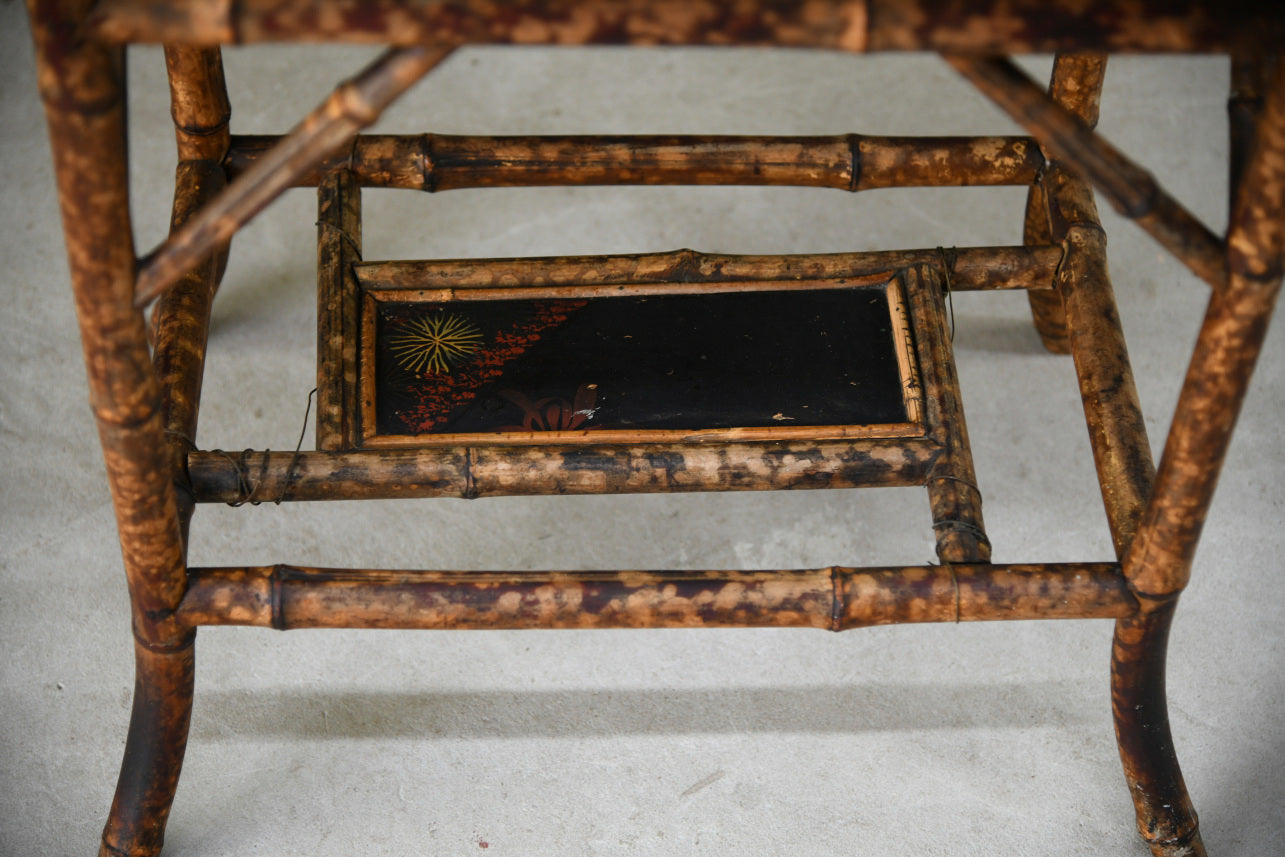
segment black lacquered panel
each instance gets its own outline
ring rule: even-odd
[[[897,329],[884,286],[855,288],[571,299],[400,302],[383,295],[375,305],[374,434],[404,436],[468,433],[624,430],[697,430],[794,426],[858,426],[908,422],[903,375],[897,356],[907,334]]]

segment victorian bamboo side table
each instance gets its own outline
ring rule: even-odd
[[[101,847],[103,856],[158,854],[183,755],[192,701],[195,629],[202,625],[255,625],[279,628],[535,628],[797,626],[840,630],[886,623],[1081,617],[1116,621],[1110,685],[1119,748],[1142,836],[1157,856],[1205,853],[1170,738],[1163,683],[1167,633],[1281,281],[1285,219],[1285,14],[1261,4],[1107,0],[860,0],[647,2],[643,0],[238,0],[29,0],[91,393],[112,489],[133,609],[137,683],[123,766]],[[890,486],[924,485],[941,565],[773,571],[477,572],[307,568],[283,564],[203,569],[186,565],[187,532],[195,504],[369,498]],[[457,47],[470,43],[760,45],[851,51],[936,51],[1026,128],[1030,137],[516,137],[359,135],[395,98]],[[685,251],[633,256],[378,262],[362,257],[361,188],[508,187],[558,184],[761,184],[842,188],[984,185],[1029,186],[1022,246],[734,257]],[[1073,357],[1116,557],[1102,562],[992,564],[944,312],[950,290],[1025,289],[1046,347]],[[318,187],[318,450],[292,453],[206,451],[194,441],[210,313],[232,235],[287,187]],[[1107,52],[1227,53],[1233,63],[1231,215],[1225,238],[1214,234],[1094,130]],[[1210,285],[1211,298],[1160,464],[1154,467],[1106,266],[1092,187]],[[219,45],[290,40],[382,42],[392,47],[281,137],[232,136]],[[121,49],[130,42],[164,43],[180,157],[170,237],[140,257],[130,237]],[[1003,55],[1056,52],[1051,85],[1038,86]]]

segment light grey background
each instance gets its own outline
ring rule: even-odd
[[[192,737],[167,839],[166,854],[395,855],[966,855],[1143,854],[1114,746],[1107,694],[1109,621],[874,628],[837,635],[801,630],[480,633],[201,631]],[[43,121],[21,5],[0,5],[0,248],[0,653],[0,854],[92,854],[110,801],[125,735],[132,678],[128,607],[100,455],[89,416]],[[193,564],[274,563],[439,568],[774,568],[932,561],[924,492],[889,490],[200,508],[194,525]],[[471,133],[1012,133],[1015,128],[934,56],[861,57],[788,51],[489,50],[460,51],[389,113],[381,130]],[[1285,839],[1285,643],[1280,567],[1285,336],[1271,334],[1174,631],[1169,674],[1174,737],[1213,855],[1279,854]],[[646,188],[367,193],[366,258],[664,251],[686,246],[710,252],[807,252],[1019,242],[1021,189],[871,191]],[[1021,294],[962,294],[955,299],[957,359],[996,561],[1099,560],[1111,557],[1070,361],[1042,352]],[[314,194],[294,190],[237,238],[216,311],[200,439],[204,447],[293,449],[314,375]],[[1109,68],[1101,128],[1219,231],[1225,221],[1225,62],[1217,59],[1118,59]],[[1151,436],[1158,453],[1208,291],[1134,227],[1105,211],[1112,267]],[[230,49],[225,57],[237,132],[282,132],[373,53],[366,48]],[[140,251],[162,239],[167,224],[174,154],[160,51],[130,53],[135,231]],[[1026,64],[1044,79],[1047,57]]]

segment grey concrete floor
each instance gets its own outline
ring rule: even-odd
[[[168,831],[166,854],[843,855],[1143,854],[1114,745],[1107,695],[1108,621],[876,628],[837,635],[792,630],[472,633],[202,631],[191,743]],[[121,759],[132,684],[128,607],[100,455],[90,422],[48,152],[23,11],[0,4],[0,239],[6,271],[0,291],[0,854],[93,854]],[[193,564],[274,563],[442,568],[773,568],[930,561],[933,553],[923,492],[891,490],[201,508],[194,525]],[[1013,133],[1013,127],[933,56],[855,57],[790,51],[462,50],[409,95],[381,122],[381,130],[492,133]],[[1174,738],[1213,855],[1285,854],[1285,647],[1280,420],[1285,410],[1285,335],[1271,333],[1173,633],[1169,679]],[[365,228],[368,258],[662,251],[801,252],[1018,242],[1023,192],[1011,189],[877,191],[856,195],[821,190],[652,188],[459,191],[435,196],[370,191]],[[965,294],[955,298],[956,352],[996,561],[1106,560],[1111,554],[1070,362],[1041,351],[1021,294]],[[314,195],[294,190],[237,238],[215,316],[200,440],[205,448],[293,448],[314,376]],[[1225,62],[1208,59],[1119,59],[1109,71],[1101,128],[1219,231],[1225,221]],[[1105,211],[1113,273],[1152,441],[1158,454],[1208,291],[1134,227]],[[226,58],[237,132],[281,132],[372,53],[370,49],[230,49]],[[145,48],[130,54],[135,234],[143,250],[165,231],[174,158],[160,53]],[[1048,58],[1023,60],[1043,78]]]

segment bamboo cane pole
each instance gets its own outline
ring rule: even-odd
[[[1115,564],[963,565],[882,568],[829,568],[795,571],[460,572],[306,568],[287,566],[195,569],[182,616],[194,625],[251,625],[281,629],[318,628],[499,629],[737,627],[810,627],[837,631],[883,624],[1049,618],[1114,618],[1132,612],[1132,599]]]
[[[221,54],[218,48],[200,48],[184,45],[167,45],[164,50],[171,94],[171,112],[175,126],[180,160],[202,160],[219,162],[226,156],[230,142],[229,125],[231,110],[226,89]]]
[[[817,0],[803,4],[756,0],[696,0],[678,5],[641,0],[511,0],[503,4],[477,0],[255,0],[100,0],[88,25],[93,37],[110,41],[224,44],[295,40],[457,46],[468,43],[565,44],[771,45],[860,51],[923,50],[987,54],[1046,53],[1083,49],[1119,52],[1180,52],[1273,51],[1285,46],[1285,27],[1268,5],[1207,0],[1163,0],[1123,4],[1107,0]]]
[[[193,642],[175,651],[157,652],[135,640],[135,682],[129,730],[127,735],[122,765],[108,820],[103,834],[99,857],[153,857],[161,853],[165,829],[181,770],[190,722],[195,667]]]
[[[1278,65],[1260,117],[1253,150],[1238,192],[1228,234],[1229,286],[1211,298],[1178,402],[1157,475],[1154,493],[1148,504],[1126,564],[1131,583],[1140,594],[1162,600],[1181,591],[1189,578],[1191,564],[1237,417],[1279,293],[1285,254],[1285,64]]]
[[[192,696],[191,679],[194,633],[173,614],[186,590],[182,536],[163,432],[161,393],[148,350],[143,316],[132,304],[135,262],[130,229],[123,85],[123,53],[80,41],[75,24],[86,10],[79,0],[58,3],[30,1],[28,6],[38,61],[38,78],[49,127],[73,287],[93,409],[107,470],[130,595],[136,659],[136,685],[129,737],[112,808],[102,836],[100,854],[150,857],[159,853],[186,743]]]
[[[48,120],[75,299],[90,390],[90,400],[102,442],[133,605],[135,631],[151,644],[175,644],[187,632],[171,618],[185,587],[173,488],[163,442],[160,392],[147,346],[143,315],[131,305],[134,261],[129,220],[121,54],[116,51],[77,43],[66,29],[75,4],[33,4],[29,6],[38,55],[39,80]]]
[[[1103,53],[1072,53],[1056,55],[1049,85],[1050,98],[1065,108],[1091,129],[1096,128],[1107,59]],[[1045,347],[1052,353],[1069,354],[1071,349],[1066,313],[1060,293],[1053,291],[1027,293],[1035,326]],[[1029,189],[1024,225],[1024,244],[1043,244],[1052,242],[1044,188],[1038,179]]]
[[[234,233],[292,184],[296,175],[312,168],[316,163],[351,140],[358,130],[372,123],[386,106],[447,55],[439,49],[407,48],[388,51],[357,76],[341,86],[252,168],[243,174],[144,260],[137,281],[135,303],[141,307],[152,301],[208,253],[229,241]]]
[[[161,390],[165,437],[168,450],[184,550],[194,503],[187,474],[186,455],[195,449],[200,399],[213,300],[226,259],[226,247],[216,252],[183,277],[156,302],[152,317],[155,345],[153,359]],[[216,160],[183,160],[178,164],[171,231],[178,229],[225,185],[225,178]]]
[[[920,365],[928,423],[942,450],[926,480],[939,560],[949,564],[989,561],[991,550],[982,515],[982,498],[972,460],[946,317],[945,294],[950,287],[942,272],[932,265],[922,264],[908,269],[904,274],[910,306],[922,325],[937,333],[919,344],[925,353]]]
[[[1087,183],[1055,163],[1045,176],[1044,185],[1052,231],[1065,245],[1065,256],[1057,278],[1058,288],[1069,322],[1071,348],[1107,518],[1117,556],[1122,557],[1132,541],[1153,486],[1155,474],[1148,438],[1107,265],[1106,237],[1100,225],[1092,192]]]
[[[1119,752],[1137,817],[1138,830],[1155,857],[1206,857],[1196,814],[1178,762],[1169,723],[1165,681],[1167,644],[1176,600],[1169,600],[1159,607],[1117,619],[1113,639],[1111,670],[1111,702]]]
[[[196,501],[228,503],[393,498],[509,496],[522,495],[756,490],[921,485],[940,450],[935,442],[923,439],[866,438],[853,440],[680,444],[632,444],[613,447],[486,446],[373,449],[348,452],[193,452],[187,458]]]
[[[954,291],[1008,289],[1050,289],[1063,251],[1055,245],[1016,247],[954,248],[947,254],[937,249],[848,253],[780,255],[745,255],[707,254],[685,249],[663,253],[605,256],[364,262],[354,266],[358,281],[366,290],[465,290],[514,287],[617,286],[676,283],[699,284],[855,279],[889,275],[917,264],[946,264]]]
[[[1044,162],[1034,142],[1024,137],[883,137],[851,134],[821,137],[714,136],[468,136],[421,134],[417,135],[359,135],[349,153],[338,153],[295,179],[296,186],[316,186],[327,171],[349,169],[363,186],[437,191],[465,188],[584,185],[714,185],[805,186],[855,191],[887,187],[1009,185],[1030,184]],[[226,164],[232,177],[246,170],[279,140],[276,136],[233,137]]]
[[[1230,439],[1280,288],[1285,255],[1285,67],[1278,64],[1257,125],[1253,146],[1237,192],[1228,233],[1228,286],[1211,297],[1172,423],[1152,493],[1124,563],[1125,575],[1142,608],[1138,615],[1117,620],[1112,662],[1112,703],[1120,754],[1137,813],[1139,830],[1156,857],[1205,857],[1196,817],[1174,751],[1165,698],[1165,655],[1169,629],[1178,596],[1187,583],[1198,541]]]
[[[318,354],[316,443],[319,450],[351,449],[359,444],[357,419],[362,409],[358,398],[357,358],[360,296],[352,266],[361,260],[361,189],[350,172],[340,171],[327,175],[319,187],[318,248]]]
[[[153,359],[161,389],[162,405],[184,551],[194,505],[186,470],[186,454],[196,448],[195,440],[212,302],[226,265],[228,247],[219,248],[187,274],[156,303],[152,313]],[[176,232],[227,184],[221,162],[227,151],[230,110],[219,50],[167,45],[165,53],[179,161],[176,171],[175,195],[170,232]]]
[[[1085,176],[1107,198],[1121,215],[1133,220],[1191,270],[1217,290],[1227,283],[1223,242],[1155,182],[1154,178],[1091,130],[1069,110],[1058,104],[1009,59],[954,56],[946,58],[951,64],[1038,140],[1048,158],[1058,160]]]

